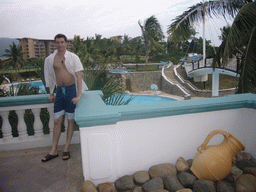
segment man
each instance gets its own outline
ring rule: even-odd
[[[57,34],[54,39],[57,50],[52,54],[45,59],[44,68],[44,72],[46,87],[49,87],[50,91],[49,101],[54,103],[54,118],[53,141],[51,151],[41,160],[44,162],[48,161],[57,157],[58,157],[57,148],[59,140],[61,133],[61,128],[62,116],[65,114],[68,120],[67,135],[66,140],[66,144],[63,151],[63,160],[67,160],[70,158],[69,147],[73,135],[74,127],[74,112],[77,102],[80,100],[82,92],[83,91],[88,89],[86,85],[82,79],[82,73],[83,67],[80,60],[78,56],[71,52],[67,51],[67,37],[62,34]],[[56,96],[55,98],[54,91],[56,87]]]

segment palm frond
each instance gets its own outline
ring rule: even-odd
[[[252,31],[252,32],[247,49],[245,57],[242,62],[242,66],[240,76],[239,84],[238,89],[238,93],[256,93],[256,26],[255,26]]]
[[[235,18],[231,27],[231,29],[227,38],[227,40],[223,56],[223,60],[224,64],[226,63],[232,52],[236,49],[247,45],[253,28],[254,28],[256,24],[256,19],[255,21],[256,15],[256,2],[252,2],[254,3],[249,3],[243,6]]]
[[[173,20],[174,22],[168,26],[168,33],[172,33],[173,31],[178,30],[181,32],[186,33],[187,29],[188,29],[195,23],[197,23],[203,21],[203,17],[204,15],[207,17],[211,18],[215,17],[218,18],[222,17],[226,18],[227,16],[231,17],[230,16],[234,18],[242,6],[243,5],[247,3],[247,1],[245,0],[221,0],[217,1],[210,1],[203,3],[202,2],[188,8],[188,10],[184,12]]]

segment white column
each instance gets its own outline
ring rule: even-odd
[[[19,109],[21,110],[16,110],[16,111],[18,118],[18,123],[17,127],[19,135],[19,139],[23,139],[28,137],[26,126],[24,119],[24,117],[25,109]]]
[[[49,113],[49,129],[51,135],[53,133],[54,123],[54,108],[52,107],[48,107],[47,109]]]
[[[213,71],[212,76],[212,97],[218,97],[219,95],[219,73],[218,73],[215,71]]]
[[[34,115],[34,125],[35,137],[42,137],[44,135],[43,130],[43,126],[42,122],[40,118],[40,113],[41,109],[39,108],[34,108],[36,109],[32,109],[32,111]]]
[[[2,111],[1,113],[0,111],[0,115],[2,118],[2,129],[3,137],[3,141],[8,141],[12,139],[13,138],[12,134],[12,130],[11,126],[9,122],[8,115],[9,115],[9,111]]]

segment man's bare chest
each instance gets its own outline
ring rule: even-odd
[[[63,59],[65,58],[61,59],[57,57],[54,58],[53,66],[54,70],[63,70],[61,69],[66,70],[67,70],[66,67],[65,63],[65,59]]]

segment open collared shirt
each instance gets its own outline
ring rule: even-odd
[[[45,79],[46,87],[49,87],[50,91],[50,92],[52,95],[56,86],[56,78],[53,66],[55,55],[56,57],[57,51],[56,49],[54,52],[45,59],[44,68],[44,75]],[[81,62],[78,56],[75,54],[69,51],[66,51],[64,56],[65,58],[65,64],[66,68],[69,72],[69,73],[73,75],[75,79],[76,85],[77,87],[77,79],[75,74],[76,72],[84,70]],[[88,90],[88,88],[84,81],[82,79],[82,92]]]

